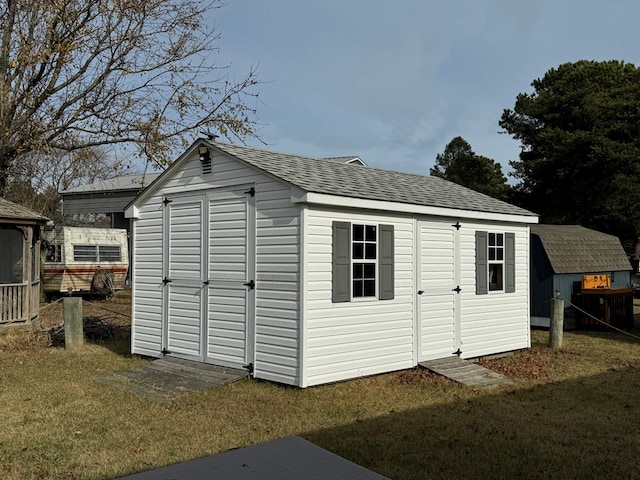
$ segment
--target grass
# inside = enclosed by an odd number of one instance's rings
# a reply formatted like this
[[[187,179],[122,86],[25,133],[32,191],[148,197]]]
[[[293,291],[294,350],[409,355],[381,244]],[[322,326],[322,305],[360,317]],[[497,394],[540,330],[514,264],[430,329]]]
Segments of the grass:
[[[112,478],[289,435],[299,435],[335,453],[393,479],[458,478],[640,478],[637,456],[640,445],[640,341],[615,333],[565,333],[565,347],[554,351],[546,346],[547,332],[533,331],[533,349],[484,363],[514,379],[515,387],[491,393],[458,385],[420,370],[410,370],[302,390],[250,379],[201,393],[190,394],[168,403],[156,403],[95,381],[93,376],[143,365],[147,360],[129,355],[127,339],[88,345],[75,353],[48,344],[47,339],[8,334],[0,338],[0,479],[54,478],[75,479]]]

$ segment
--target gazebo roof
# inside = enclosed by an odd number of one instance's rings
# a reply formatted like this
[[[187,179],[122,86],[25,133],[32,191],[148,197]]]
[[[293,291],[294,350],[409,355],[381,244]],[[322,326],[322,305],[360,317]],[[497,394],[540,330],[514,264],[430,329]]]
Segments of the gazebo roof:
[[[0,198],[0,223],[23,224],[46,224],[49,220],[48,218],[23,206],[7,200],[1,197]]]

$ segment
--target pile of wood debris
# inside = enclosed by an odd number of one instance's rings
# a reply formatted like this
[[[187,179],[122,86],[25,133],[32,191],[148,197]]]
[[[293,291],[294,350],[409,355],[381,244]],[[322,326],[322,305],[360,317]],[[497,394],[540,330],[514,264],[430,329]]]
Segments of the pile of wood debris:
[[[130,327],[125,325],[119,325],[113,322],[111,318],[107,316],[85,316],[83,319],[83,330],[85,340],[94,342],[98,342],[117,339],[129,335]],[[41,331],[41,333],[48,336],[51,344],[57,346],[64,345],[65,341],[64,323]]]

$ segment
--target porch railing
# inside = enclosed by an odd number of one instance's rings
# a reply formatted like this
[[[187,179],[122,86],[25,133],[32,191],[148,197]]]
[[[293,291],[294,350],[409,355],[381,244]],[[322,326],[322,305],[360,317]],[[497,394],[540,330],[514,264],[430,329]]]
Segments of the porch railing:
[[[0,284],[0,323],[24,322],[35,319],[38,315],[40,289],[39,280],[27,283]]]

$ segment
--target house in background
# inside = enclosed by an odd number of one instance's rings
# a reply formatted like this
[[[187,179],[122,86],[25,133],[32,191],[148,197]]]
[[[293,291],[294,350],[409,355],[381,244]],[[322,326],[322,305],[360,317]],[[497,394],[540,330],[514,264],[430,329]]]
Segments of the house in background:
[[[548,326],[550,315],[550,299],[554,298],[557,291],[568,307],[574,293],[579,293],[581,283],[584,275],[609,275],[611,288],[625,288],[630,286],[631,282],[630,274],[631,266],[629,259],[617,237],[576,225],[539,225],[531,225],[531,304],[532,326]]]
[[[40,280],[40,264],[41,228],[50,220],[45,217],[20,205],[0,198],[0,250],[1,254],[0,267],[0,325],[31,322],[37,319],[39,312]]]
[[[161,173],[147,173],[132,175],[120,176],[86,185],[72,188],[59,192],[62,199],[62,215],[94,214],[102,214],[108,216],[111,221],[110,228],[123,228],[130,232],[130,220],[125,218],[124,210],[142,190],[151,184],[155,179],[159,177]],[[322,160],[353,165],[368,166],[359,156],[336,157],[318,158]]]
[[[421,176],[213,142],[204,139],[196,142],[128,206],[127,216],[133,220],[132,352],[153,357],[170,356],[248,370],[257,378],[303,387],[413,367],[422,361],[458,355],[469,358],[525,348],[530,345],[529,306],[529,224],[538,222],[535,214],[436,177]]]
[[[72,188],[59,192],[62,198],[62,215],[95,214],[101,214],[111,217],[111,228],[123,228],[130,232],[130,221],[124,217],[124,209],[141,191],[161,174],[158,173],[141,174],[115,177],[88,185]]]

